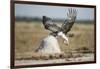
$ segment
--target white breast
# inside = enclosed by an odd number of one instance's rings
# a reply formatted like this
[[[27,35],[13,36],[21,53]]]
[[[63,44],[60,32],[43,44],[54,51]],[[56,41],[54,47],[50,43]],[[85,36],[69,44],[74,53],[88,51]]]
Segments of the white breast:
[[[56,37],[55,37],[51,35],[49,36],[44,39],[43,40],[42,42],[44,43],[40,45],[43,45],[41,49],[38,51],[40,52],[48,54],[59,53],[61,53],[61,51],[57,40]]]

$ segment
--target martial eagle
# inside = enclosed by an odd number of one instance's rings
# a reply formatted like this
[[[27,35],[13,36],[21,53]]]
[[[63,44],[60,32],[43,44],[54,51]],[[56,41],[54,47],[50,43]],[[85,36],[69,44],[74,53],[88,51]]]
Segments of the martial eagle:
[[[69,41],[68,40],[65,35],[70,31],[72,27],[75,22],[77,14],[77,13],[76,9],[71,9],[73,8],[69,9],[68,10],[66,20],[64,22],[61,26],[62,27],[56,26],[58,25],[54,23],[51,18],[47,17],[48,16],[43,16],[43,24],[45,28],[46,29],[51,31],[51,33],[50,34],[56,37],[56,36],[61,35],[65,40]],[[64,36],[62,36],[62,35],[63,35]]]

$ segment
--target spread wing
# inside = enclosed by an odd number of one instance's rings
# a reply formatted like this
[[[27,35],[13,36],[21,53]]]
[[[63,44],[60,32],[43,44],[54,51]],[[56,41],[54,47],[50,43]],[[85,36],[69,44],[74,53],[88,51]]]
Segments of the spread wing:
[[[43,17],[43,24],[45,28],[46,29],[52,31],[54,34],[54,32],[58,32],[61,28],[55,24],[53,22],[51,18],[44,16]]]
[[[64,22],[61,27],[63,32],[63,33],[68,34],[66,33],[70,31],[72,27],[75,22],[75,20],[77,15],[77,11],[74,9],[68,9],[67,18]]]

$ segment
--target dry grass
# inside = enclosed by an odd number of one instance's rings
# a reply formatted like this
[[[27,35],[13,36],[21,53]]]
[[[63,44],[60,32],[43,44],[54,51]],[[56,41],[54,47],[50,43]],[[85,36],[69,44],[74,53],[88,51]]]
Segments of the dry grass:
[[[38,48],[39,44],[40,44],[41,40],[49,34],[49,31],[45,30],[42,24],[43,23],[33,22],[28,23],[26,22],[21,23],[19,22],[15,22],[15,56],[16,60],[18,58],[28,57],[32,57],[33,54],[35,49]],[[93,24],[74,24],[74,25],[72,29],[68,34],[67,36],[73,35],[70,37],[69,38],[70,45],[68,46],[67,46],[63,44],[63,40],[62,39],[58,39],[59,41],[60,46],[62,51],[64,51],[67,55],[69,52],[78,51],[76,52],[81,52],[80,50],[84,48],[85,48],[91,52],[92,51],[93,53],[94,49],[94,28]],[[85,51],[87,50],[82,50]]]

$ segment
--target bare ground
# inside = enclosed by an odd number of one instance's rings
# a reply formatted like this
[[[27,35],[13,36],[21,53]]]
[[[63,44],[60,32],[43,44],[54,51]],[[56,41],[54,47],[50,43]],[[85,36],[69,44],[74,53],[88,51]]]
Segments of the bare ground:
[[[22,65],[31,65],[44,64],[50,64],[61,63],[65,63],[78,62],[90,61],[94,61],[94,54],[92,53],[88,53],[90,54],[85,54],[84,56],[75,58],[75,57],[68,58],[62,59],[56,59],[42,60],[16,60],[15,62],[15,66]]]

